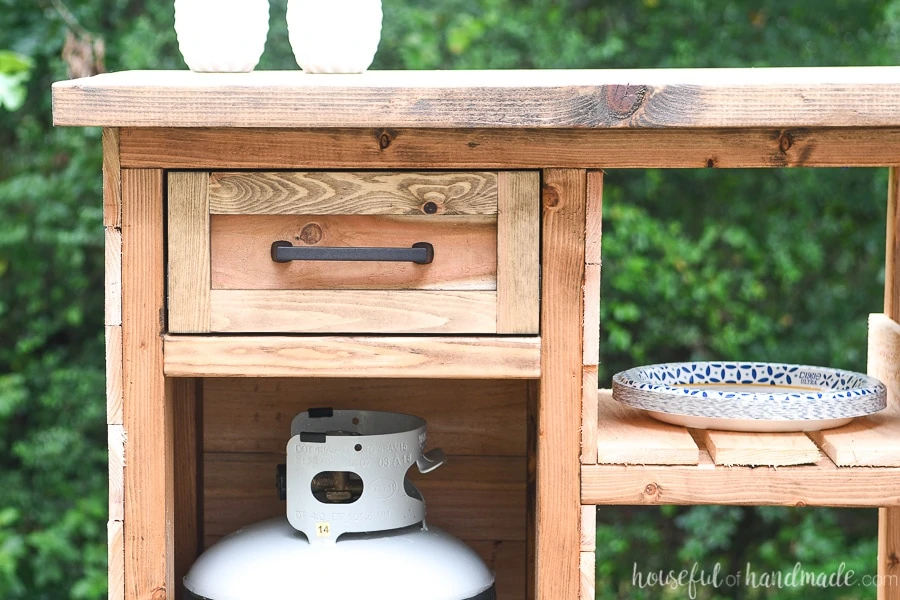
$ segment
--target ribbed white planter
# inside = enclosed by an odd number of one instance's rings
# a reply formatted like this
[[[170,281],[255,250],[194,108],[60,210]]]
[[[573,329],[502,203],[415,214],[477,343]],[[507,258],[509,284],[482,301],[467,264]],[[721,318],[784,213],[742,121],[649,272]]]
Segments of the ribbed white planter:
[[[256,67],[263,52],[269,27],[269,0],[175,0],[175,28],[180,50],[188,67],[195,72],[250,72]]]
[[[287,20],[290,42],[298,65],[307,73],[362,73],[371,65],[380,42],[382,22],[382,9],[381,0],[289,0],[287,10]]]

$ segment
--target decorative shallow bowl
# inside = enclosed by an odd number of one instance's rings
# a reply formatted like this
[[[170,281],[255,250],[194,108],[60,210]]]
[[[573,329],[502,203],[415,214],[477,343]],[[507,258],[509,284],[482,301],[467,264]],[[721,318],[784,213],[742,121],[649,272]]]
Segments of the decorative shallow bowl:
[[[760,432],[815,431],[844,425],[854,418],[878,412],[886,407],[886,387],[875,378],[855,372],[812,366],[771,363],[725,362],[692,362],[659,364],[635,368],[616,374],[613,378],[613,398],[626,405],[645,410],[653,417],[661,421],[692,428]]]

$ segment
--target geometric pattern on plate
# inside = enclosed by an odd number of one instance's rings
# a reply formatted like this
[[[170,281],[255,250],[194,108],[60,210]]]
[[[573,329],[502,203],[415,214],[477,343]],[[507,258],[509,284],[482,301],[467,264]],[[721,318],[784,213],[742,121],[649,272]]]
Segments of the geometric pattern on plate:
[[[679,415],[733,419],[778,420],[816,420],[846,418],[869,415],[886,407],[886,387],[875,378],[856,372],[814,366],[774,363],[720,362],[667,363],[633,368],[613,375],[613,398],[627,405],[646,410]]]

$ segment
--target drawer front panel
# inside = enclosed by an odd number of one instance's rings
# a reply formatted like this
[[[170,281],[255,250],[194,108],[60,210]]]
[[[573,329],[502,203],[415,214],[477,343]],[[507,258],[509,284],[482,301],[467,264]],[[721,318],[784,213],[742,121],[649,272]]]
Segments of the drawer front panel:
[[[359,173],[252,172],[240,173],[172,172],[168,173],[168,331],[175,333],[380,333],[538,334],[540,175],[536,172],[407,173],[403,172]],[[272,243],[280,241],[307,248],[407,248],[424,241],[435,248],[432,263],[303,260],[277,263],[272,257]]]
[[[464,290],[497,290],[497,219],[490,215],[458,216],[284,215],[212,215],[210,220],[212,289],[250,290],[403,289]],[[409,247],[418,242],[432,243],[435,258],[429,265],[406,262],[294,261],[279,264],[271,259],[271,243],[284,239],[296,246],[315,247]]]

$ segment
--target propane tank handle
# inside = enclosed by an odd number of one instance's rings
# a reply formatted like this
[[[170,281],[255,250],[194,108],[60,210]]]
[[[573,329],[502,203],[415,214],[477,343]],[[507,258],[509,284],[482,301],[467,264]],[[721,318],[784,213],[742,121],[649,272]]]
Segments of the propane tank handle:
[[[439,448],[436,448],[422,454],[416,461],[417,466],[420,473],[425,474],[435,470],[439,467],[444,464],[446,460],[446,456],[443,450]]]

